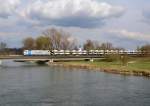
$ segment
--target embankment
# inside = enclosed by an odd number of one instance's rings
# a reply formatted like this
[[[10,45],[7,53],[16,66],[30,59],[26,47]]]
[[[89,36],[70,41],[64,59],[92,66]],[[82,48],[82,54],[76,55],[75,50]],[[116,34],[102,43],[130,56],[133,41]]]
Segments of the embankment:
[[[129,69],[131,70],[123,68],[121,69],[120,67],[119,69],[115,68],[108,68],[110,67],[106,68],[100,66],[96,66],[88,64],[80,64],[65,62],[55,62],[53,63],[49,63],[50,66],[64,67],[67,68],[77,68],[84,69],[93,70],[105,72],[115,74],[127,75],[138,76],[150,77],[150,71],[148,70],[143,70]]]

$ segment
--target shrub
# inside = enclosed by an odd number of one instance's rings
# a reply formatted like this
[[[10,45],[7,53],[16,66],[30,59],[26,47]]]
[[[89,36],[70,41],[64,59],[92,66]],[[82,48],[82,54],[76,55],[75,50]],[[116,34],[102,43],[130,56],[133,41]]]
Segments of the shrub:
[[[120,57],[121,65],[126,66],[128,65],[129,57],[126,55],[121,55]]]
[[[109,54],[111,55],[106,55],[106,57],[103,61],[109,62],[118,61],[120,57],[120,55],[118,54]]]

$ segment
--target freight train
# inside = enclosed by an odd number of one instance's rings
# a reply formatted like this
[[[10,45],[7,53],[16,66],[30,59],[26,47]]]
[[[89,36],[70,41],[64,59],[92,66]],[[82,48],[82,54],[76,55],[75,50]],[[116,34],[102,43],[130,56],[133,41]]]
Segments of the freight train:
[[[124,50],[90,50],[86,51],[88,50],[84,50],[78,49],[80,50],[24,50],[23,55],[26,56],[42,56],[57,55],[96,55],[111,54],[123,54],[134,55],[139,54],[143,54],[146,52],[131,50],[126,51]]]

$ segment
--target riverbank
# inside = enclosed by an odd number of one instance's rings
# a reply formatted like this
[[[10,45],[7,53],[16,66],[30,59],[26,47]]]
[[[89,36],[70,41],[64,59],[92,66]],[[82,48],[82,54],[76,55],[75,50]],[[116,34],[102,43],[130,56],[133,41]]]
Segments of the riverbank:
[[[103,61],[101,60],[92,62],[86,61],[77,61],[63,62],[59,62],[49,63],[49,65],[53,65],[58,66],[72,68],[80,68],[84,69],[95,70],[111,73],[115,74],[128,75],[141,76],[150,77],[150,58],[133,58],[129,61],[128,62],[126,66],[122,66],[122,64],[121,63],[117,61],[109,62]]]

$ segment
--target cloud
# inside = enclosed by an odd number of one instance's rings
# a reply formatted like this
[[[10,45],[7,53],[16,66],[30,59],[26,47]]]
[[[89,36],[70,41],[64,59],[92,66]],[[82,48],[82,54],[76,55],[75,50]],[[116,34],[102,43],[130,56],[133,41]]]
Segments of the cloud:
[[[97,18],[104,18],[118,15],[121,11],[122,13],[122,7],[114,7],[109,4],[105,3],[101,3],[91,0],[60,0],[53,0],[45,2],[40,0],[36,0],[36,1],[30,4],[27,9],[27,14],[34,18],[40,18],[57,19],[69,17],[81,17],[85,16]],[[37,17],[33,17],[36,16],[37,14]]]
[[[24,22],[21,23],[24,23],[29,25],[30,24],[34,26],[34,24],[37,25],[49,25],[64,26],[69,27],[71,26],[76,27],[80,27],[84,28],[93,27],[103,26],[108,19],[121,16],[124,13],[125,9],[121,6],[115,6],[105,2],[100,2],[96,0],[0,0],[0,18],[4,18],[4,19],[12,17],[15,17],[16,19],[24,21]],[[20,23],[21,21],[19,21],[19,25]]]
[[[141,40],[150,42],[150,34],[145,34],[138,32],[131,32],[127,30],[123,29],[121,30],[110,30],[108,31],[109,33],[114,35],[115,36],[119,37],[120,38],[126,38],[132,40],[137,40],[141,41]]]
[[[21,13],[20,11],[20,16],[22,16],[22,17],[34,20],[38,20],[42,23],[55,25],[62,26],[67,26],[86,27],[93,27],[101,25],[103,25],[105,21],[106,20],[110,18],[117,17],[121,16],[124,12],[124,8],[120,6],[114,6],[110,4],[103,2],[99,2],[95,0],[32,0],[32,1],[28,3],[26,7],[22,9]]]
[[[1,39],[0,40],[6,39],[4,40],[10,40],[11,38],[11,41],[16,39],[20,39],[25,38],[31,35],[27,35],[27,34],[20,31],[16,32],[12,31],[8,32],[4,31],[0,31],[0,37]]]
[[[148,10],[148,8],[144,10],[143,11],[144,20],[147,24],[147,22],[150,23],[150,7]]]
[[[16,11],[18,5],[19,7],[20,1],[20,0],[0,0],[0,17],[5,18],[15,13]]]

